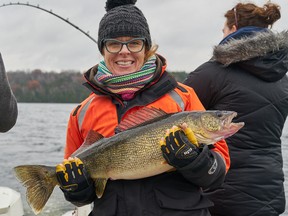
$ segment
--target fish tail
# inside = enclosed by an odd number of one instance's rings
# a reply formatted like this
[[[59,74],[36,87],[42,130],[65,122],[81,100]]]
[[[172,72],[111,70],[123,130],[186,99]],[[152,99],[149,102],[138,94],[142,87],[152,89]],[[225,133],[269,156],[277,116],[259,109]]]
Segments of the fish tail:
[[[55,171],[55,167],[44,166],[40,165],[22,165],[14,168],[15,174],[17,178],[26,188],[26,198],[29,205],[32,209],[36,215],[40,213],[44,207],[49,198],[52,193],[54,188],[58,183]]]

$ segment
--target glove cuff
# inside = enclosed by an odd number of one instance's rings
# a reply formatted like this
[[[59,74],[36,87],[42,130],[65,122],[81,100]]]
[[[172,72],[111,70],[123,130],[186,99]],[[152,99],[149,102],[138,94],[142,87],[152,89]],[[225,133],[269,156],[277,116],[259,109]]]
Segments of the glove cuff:
[[[67,191],[64,189],[60,188],[63,192],[66,200],[73,203],[74,205],[78,206],[82,206],[88,204],[89,204],[95,200],[96,196],[94,184],[90,184],[88,187],[80,191]]]
[[[210,150],[208,146],[206,145],[205,145],[202,150],[202,151],[194,161],[188,165],[177,170],[186,178],[196,185],[203,187],[209,187],[213,182],[217,181],[222,182],[225,176],[225,171],[226,169],[225,164],[222,158],[216,153]]]
[[[197,158],[191,163],[184,167],[179,170],[181,170],[190,169],[188,170],[194,169],[192,170],[196,172],[206,170],[208,169],[204,169],[208,167],[210,168],[212,164],[212,160],[213,156],[212,156],[210,151],[207,145],[203,145],[202,148],[199,148],[200,152]]]

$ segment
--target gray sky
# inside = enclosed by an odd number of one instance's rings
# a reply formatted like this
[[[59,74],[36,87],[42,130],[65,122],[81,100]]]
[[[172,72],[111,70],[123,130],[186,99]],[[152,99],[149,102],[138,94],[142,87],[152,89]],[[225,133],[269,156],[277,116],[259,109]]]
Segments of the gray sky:
[[[82,72],[99,62],[102,58],[95,43],[82,33],[63,21],[43,11],[28,6],[7,6],[0,8],[0,51],[4,60],[7,71],[41,69],[45,71],[79,70]],[[165,57],[168,63],[168,70],[190,72],[202,63],[210,58],[213,46],[219,43],[222,38],[222,31],[224,20],[224,13],[240,1],[234,0],[138,0],[136,4],[142,11],[148,21],[153,42],[159,45],[158,53]],[[0,5],[7,4],[11,2],[22,2],[36,5],[52,11],[65,18],[69,18],[69,21],[78,26],[97,40],[98,23],[105,13],[104,7],[106,0],[28,0],[22,1],[0,0]],[[278,31],[287,30],[288,22],[288,0],[273,0],[281,6],[282,18],[274,24],[273,30]],[[268,1],[260,0],[252,1],[261,6]]]

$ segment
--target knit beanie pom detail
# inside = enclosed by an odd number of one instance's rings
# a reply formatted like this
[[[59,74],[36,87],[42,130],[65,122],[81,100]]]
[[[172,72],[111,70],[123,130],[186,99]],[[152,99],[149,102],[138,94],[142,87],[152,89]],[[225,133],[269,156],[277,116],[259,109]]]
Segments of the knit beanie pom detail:
[[[116,7],[130,4],[135,5],[135,4],[137,0],[107,0],[105,9],[107,12],[112,9]]]

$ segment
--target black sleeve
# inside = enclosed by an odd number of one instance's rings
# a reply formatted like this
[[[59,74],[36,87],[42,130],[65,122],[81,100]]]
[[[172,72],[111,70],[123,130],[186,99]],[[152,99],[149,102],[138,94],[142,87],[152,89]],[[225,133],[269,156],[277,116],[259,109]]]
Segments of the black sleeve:
[[[0,99],[0,132],[6,132],[12,128],[15,124],[17,119],[18,113],[17,102],[15,96],[14,96],[9,84],[6,74],[3,59],[2,61],[1,52],[0,54],[0,90],[1,94]]]
[[[217,97],[217,93],[218,89],[216,86],[217,82],[222,79],[222,78],[217,77],[217,73],[216,73],[214,65],[210,62],[206,62],[200,66],[195,70],[189,73],[189,74],[183,83],[193,88],[201,102],[205,108],[206,109],[208,109],[213,106]],[[215,81],[216,79],[217,81],[216,83]]]
[[[226,167],[224,161],[221,156],[217,153],[209,149],[207,145],[204,145],[202,152],[199,155],[192,163],[182,168],[178,169],[178,170],[186,179],[192,183],[205,189],[209,188],[210,189],[218,187],[223,183],[225,176],[226,171]]]
[[[91,203],[96,199],[96,196],[94,184],[91,184],[89,187],[81,191],[77,192],[68,192],[60,188],[63,192],[66,200],[70,202],[76,206],[80,207]]]

